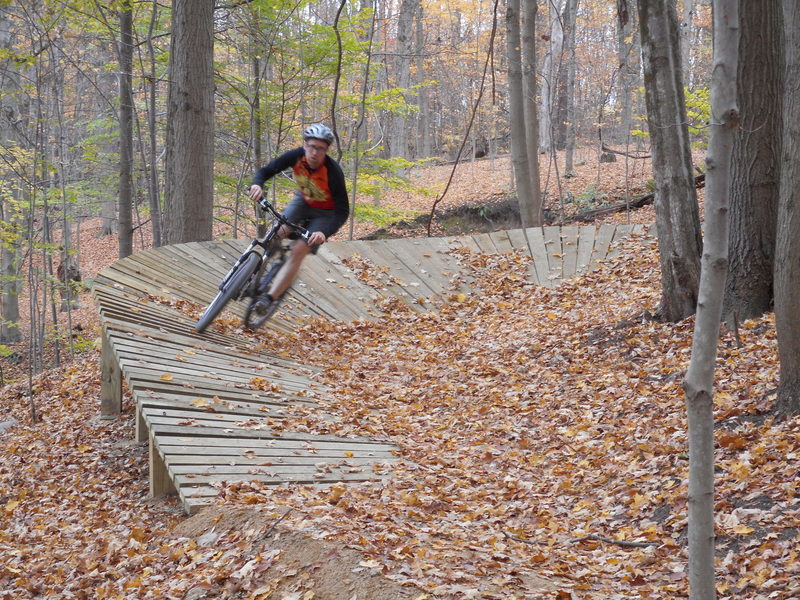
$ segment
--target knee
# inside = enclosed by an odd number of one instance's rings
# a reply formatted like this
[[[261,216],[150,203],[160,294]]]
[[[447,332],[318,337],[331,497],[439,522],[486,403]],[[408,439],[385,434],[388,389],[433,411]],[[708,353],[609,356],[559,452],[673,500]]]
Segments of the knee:
[[[311,249],[305,242],[298,240],[294,245],[290,254],[289,258],[290,262],[298,264],[308,255]]]

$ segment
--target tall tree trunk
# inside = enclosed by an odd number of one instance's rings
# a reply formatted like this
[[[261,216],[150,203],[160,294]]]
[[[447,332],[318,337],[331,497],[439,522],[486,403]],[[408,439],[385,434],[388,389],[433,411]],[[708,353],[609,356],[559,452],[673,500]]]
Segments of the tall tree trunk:
[[[572,176],[574,172],[575,126],[575,96],[576,58],[575,46],[576,42],[577,14],[579,0],[567,0],[565,12],[566,16],[565,23],[569,23],[565,40],[566,70],[565,103],[566,101],[565,120],[565,176]]]
[[[785,72],[783,118],[784,127],[775,265],[775,310],[780,366],[780,383],[776,408],[781,413],[787,415],[800,414],[800,293],[800,204],[797,199],[800,192],[800,163],[797,158],[800,151],[800,100],[796,91],[800,88],[800,0],[783,0],[783,11],[785,38]]]
[[[550,33],[548,45],[544,57],[542,71],[541,100],[539,116],[539,147],[541,151],[549,153],[554,150],[553,129],[553,119],[557,96],[556,90],[562,52],[564,31],[563,30],[561,16],[565,0],[552,0],[547,3],[549,7],[549,29]]]
[[[637,17],[634,1],[618,0],[617,23],[617,51],[619,67],[618,77],[618,87],[621,105],[620,124],[615,136],[616,142],[627,145],[632,131],[633,99],[633,91],[638,84],[640,68],[640,54],[637,44],[637,36],[635,36]]]
[[[772,309],[773,293],[773,274],[779,188],[779,175],[782,132],[782,100],[783,46],[781,0],[763,0],[758,3],[739,0],[740,21],[742,25],[737,77],[738,99],[742,120],[733,149],[733,168],[731,183],[731,220],[729,246],[729,269],[722,316],[731,328],[739,321],[760,316]]]
[[[162,216],[160,198],[157,143],[156,114],[156,102],[158,86],[155,51],[153,44],[154,27],[158,16],[158,2],[153,2],[147,40],[147,48],[150,67],[148,82],[149,90],[148,130],[149,134],[149,161],[150,165],[148,185],[149,189],[149,202],[152,224],[152,243],[155,248],[161,246],[163,238],[162,231]]]
[[[20,314],[19,307],[20,277],[19,268],[21,259],[19,240],[22,236],[24,219],[22,211],[22,186],[10,172],[18,159],[13,158],[14,149],[22,144],[27,116],[27,99],[20,84],[19,66],[13,58],[14,36],[9,12],[4,9],[0,11],[0,50],[5,51],[0,62],[0,104],[0,152],[3,156],[0,165],[0,222],[7,224],[5,230],[9,235],[0,240],[0,344],[12,344],[20,342],[22,338],[19,326]]]
[[[417,133],[418,143],[415,158],[426,158],[433,155],[432,135],[430,129],[430,115],[429,100],[430,92],[424,84],[419,88],[418,97],[418,129]],[[425,43],[423,13],[423,7],[420,5],[416,22],[416,72],[418,84],[423,84],[425,80]]]
[[[0,222],[5,223],[8,231],[13,233],[8,240],[3,239],[0,245],[0,344],[15,344],[21,342],[19,299],[20,287],[20,245],[18,235],[22,229],[24,221],[18,213],[18,206],[4,197],[0,197]]]
[[[694,0],[683,0],[683,10],[681,24],[681,54],[683,73],[683,79],[685,86],[692,88],[691,49],[692,20],[694,8]]]
[[[395,77],[395,85],[404,95],[410,86],[410,73],[411,57],[414,37],[413,20],[420,4],[420,0],[402,0],[398,18],[394,65]],[[404,108],[392,115],[391,134],[389,141],[390,155],[394,157],[406,157],[408,153],[408,146],[407,117]]]
[[[213,0],[173,0],[173,22],[170,59],[166,141],[165,240],[168,244],[212,239],[212,222],[214,167],[214,138]]]
[[[530,166],[527,148],[525,114],[525,105],[522,68],[522,53],[520,0],[507,0],[506,15],[507,49],[509,87],[509,103],[511,134],[511,153],[522,224],[525,228],[533,226],[536,222],[536,215],[533,209]]]
[[[688,505],[689,582],[690,600],[712,600],[716,598],[715,579],[714,500],[714,438],[713,387],[720,322],[727,267],[728,225],[728,192],[730,184],[731,159],[735,136],[740,121],[736,87],[739,33],[738,0],[714,0],[714,62],[712,72],[711,105],[711,134],[706,163],[705,230],[701,277],[690,365],[683,383],[686,395],[689,436],[689,482]]]
[[[662,292],[659,311],[662,318],[668,321],[678,321],[695,313],[700,273],[700,256],[702,245],[698,205],[696,197],[680,65],[679,34],[675,4],[661,0],[638,0],[648,124],[652,145],[652,166],[655,183],[655,204],[661,268]]]
[[[119,61],[120,70],[119,83],[120,106],[119,111],[119,142],[120,146],[119,177],[119,202],[118,206],[119,222],[119,258],[125,258],[133,253],[133,228],[132,217],[133,195],[133,115],[132,77],[133,63],[132,12],[131,0],[123,0],[120,6],[119,18],[120,22]]]
[[[541,189],[539,167],[539,129],[537,100],[536,39],[535,29],[537,10],[536,0],[521,0],[521,38],[522,52],[521,56],[524,127],[524,135],[528,176],[530,183],[530,196],[524,207],[520,206],[521,213],[525,227],[532,226],[541,226],[543,222]]]

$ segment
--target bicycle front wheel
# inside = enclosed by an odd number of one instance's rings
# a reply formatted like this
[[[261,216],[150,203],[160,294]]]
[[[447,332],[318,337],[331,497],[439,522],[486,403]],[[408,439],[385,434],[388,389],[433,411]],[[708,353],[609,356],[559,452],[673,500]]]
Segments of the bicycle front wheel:
[[[231,299],[238,298],[252,276],[258,268],[261,259],[256,253],[251,253],[247,257],[236,271],[218,293],[201,316],[195,327],[196,333],[201,333],[208,327],[224,308]]]

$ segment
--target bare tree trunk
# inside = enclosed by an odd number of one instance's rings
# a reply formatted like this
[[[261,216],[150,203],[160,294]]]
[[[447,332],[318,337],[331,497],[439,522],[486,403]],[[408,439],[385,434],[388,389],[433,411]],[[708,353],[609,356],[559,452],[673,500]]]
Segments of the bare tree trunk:
[[[537,98],[536,41],[535,27],[537,10],[536,0],[521,0],[521,13],[522,74],[524,129],[527,169],[530,182],[530,198],[525,207],[520,206],[521,215],[525,215],[524,220],[525,226],[541,226],[543,222],[542,207],[542,199],[539,168],[539,130]]]
[[[731,181],[731,217],[729,248],[729,268],[722,315],[731,329],[738,322],[760,316],[773,308],[773,275],[779,189],[779,176],[782,133],[782,81],[783,57],[782,16],[780,0],[767,0],[757,3],[740,0],[741,43],[739,47],[738,98],[742,120],[733,148],[734,168]]]
[[[511,134],[511,153],[522,224],[524,228],[533,226],[536,221],[536,216],[532,208],[532,196],[530,166],[527,150],[524,99],[522,68],[520,24],[520,0],[507,0],[506,15],[507,49],[509,88],[509,103]]]
[[[661,304],[659,310],[662,318],[668,321],[677,321],[692,315],[696,309],[700,272],[700,255],[702,244],[698,206],[696,196],[680,65],[679,36],[675,4],[661,0],[638,0],[641,33],[648,126],[652,143],[652,167],[655,184],[655,202],[662,284]]]
[[[20,282],[20,245],[17,233],[9,239],[0,245],[0,344],[17,344],[23,339],[19,326],[20,316],[19,304]],[[23,221],[17,212],[18,208],[4,198],[0,196],[0,221],[6,223],[9,231],[18,232],[22,227]]]
[[[683,0],[683,11],[682,20],[680,25],[681,37],[681,54],[683,73],[683,80],[685,85],[690,88],[692,87],[691,50],[691,40],[692,20],[694,8],[694,0]]]
[[[171,46],[166,139],[166,181],[165,242],[169,244],[212,239],[212,222],[214,167],[214,86],[213,59],[213,0],[173,0],[173,26]]]
[[[10,156],[5,156],[7,150],[12,151],[25,137],[21,135],[27,116],[27,100],[20,85],[19,67],[13,59],[13,53],[7,52],[13,48],[14,43],[11,18],[7,10],[0,10],[0,50],[6,51],[0,63],[0,89],[4,90],[0,97],[0,152],[4,155],[0,169],[3,190],[0,194],[0,221],[5,224],[10,235],[0,243],[0,344],[15,344],[22,340],[20,328],[19,293],[21,287],[19,268],[21,259],[19,241],[23,227],[21,183],[15,181],[11,173],[5,174],[16,161]]]
[[[566,87],[565,94],[566,107],[565,142],[565,176],[572,176],[574,172],[575,126],[575,99],[574,95],[576,71],[576,54],[575,49],[576,39],[578,0],[567,0],[565,22],[569,24],[565,41],[565,51],[567,58]]]
[[[561,16],[565,0],[552,0],[547,3],[550,9],[549,20],[550,35],[547,50],[544,56],[542,71],[541,100],[539,118],[539,147],[542,152],[548,153],[554,150],[553,129],[553,118],[556,102],[556,89],[559,67],[563,46],[563,39],[564,33],[562,25]]]
[[[775,311],[780,363],[780,384],[776,406],[777,411],[785,415],[800,415],[800,296],[797,291],[800,287],[800,205],[797,199],[800,188],[800,163],[797,158],[800,151],[800,97],[796,94],[800,84],[800,0],[783,0],[783,10],[785,38],[785,57],[786,63],[784,89],[783,124],[784,128],[775,266]]]
[[[619,82],[618,86],[621,104],[620,126],[615,136],[617,142],[627,144],[631,134],[632,126],[632,99],[634,87],[638,84],[640,68],[640,53],[637,47],[637,36],[634,35],[637,21],[635,4],[626,0],[618,0],[617,31],[617,50],[619,66]]]
[[[368,44],[361,93],[361,98],[359,106],[359,119],[354,128],[354,158],[351,209],[349,217],[349,239],[352,240],[354,236],[355,219],[357,207],[358,179],[360,172],[360,161],[362,156],[361,137],[362,130],[368,131],[367,122],[366,96],[369,88],[373,45],[376,28],[376,21],[377,11],[373,10],[367,40]],[[364,7],[364,3],[369,0],[362,0],[362,10]]]
[[[149,142],[149,202],[152,224],[152,241],[153,247],[160,247],[162,243],[162,221],[158,169],[156,102],[158,87],[158,79],[156,67],[155,52],[153,44],[153,33],[158,14],[158,3],[154,1],[152,9],[147,40],[148,57],[150,62],[149,81],[149,101],[148,120]]]
[[[410,72],[411,58],[414,37],[413,32],[413,19],[419,8],[420,0],[402,0],[398,19],[396,43],[396,53],[394,62],[395,78],[395,85],[404,93],[410,86]],[[408,153],[407,118],[405,112],[398,112],[392,115],[391,135],[389,140],[390,152],[391,157],[406,157]]]
[[[689,488],[688,501],[689,583],[691,600],[711,600],[716,599],[714,550],[714,438],[713,389],[720,320],[727,268],[728,224],[728,195],[732,149],[740,118],[737,103],[736,85],[739,33],[738,0],[714,0],[714,59],[711,94],[711,135],[706,163],[705,230],[700,288],[690,364],[683,384],[686,394],[689,435]]]
[[[429,101],[430,91],[423,84],[418,91],[418,143],[415,158],[426,158],[433,155],[432,135],[430,129],[430,114]],[[423,7],[420,5],[416,22],[416,67],[417,83],[422,84],[425,80],[425,42],[423,22]]]
[[[132,89],[133,49],[131,0],[123,0],[120,6],[119,18],[120,22],[119,61],[120,70],[119,77],[119,92],[120,96],[119,119],[120,132],[119,137],[120,150],[119,171],[119,200],[118,204],[119,224],[119,258],[125,258],[133,253],[133,227],[132,218],[133,196],[133,102]]]
[[[261,54],[258,50],[259,45],[257,35],[260,28],[260,21],[258,9],[253,9],[250,19],[250,38],[252,51],[251,64],[252,87],[253,92],[250,109],[250,131],[253,153],[253,164],[257,167],[264,164],[262,145],[263,124],[260,98],[262,86],[262,67]],[[262,236],[266,233],[267,223],[260,214],[260,208],[255,204],[253,207],[254,215],[257,221],[257,235]],[[238,231],[238,220],[234,227],[234,232]],[[238,215],[238,209],[234,214]]]

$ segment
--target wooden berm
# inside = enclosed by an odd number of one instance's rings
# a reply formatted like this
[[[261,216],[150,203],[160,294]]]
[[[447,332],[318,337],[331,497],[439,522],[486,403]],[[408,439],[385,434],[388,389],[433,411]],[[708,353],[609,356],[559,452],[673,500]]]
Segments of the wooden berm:
[[[378,440],[298,433],[283,429],[286,406],[296,403],[310,404],[331,391],[315,381],[316,368],[268,351],[257,353],[245,339],[224,332],[212,324],[204,334],[194,334],[195,320],[180,310],[182,301],[205,306],[215,294],[218,283],[250,240],[221,240],[213,242],[183,244],[142,251],[116,263],[97,276],[92,286],[102,323],[102,415],[112,418],[122,410],[123,379],[136,409],[136,439],[149,445],[150,492],[154,497],[176,492],[189,514],[214,501],[222,481],[257,480],[275,485],[290,484],[330,485],[389,477],[398,450],[393,444]],[[638,224],[531,228],[451,238],[422,238],[373,241],[329,242],[305,261],[300,275],[278,313],[264,326],[284,333],[310,317],[349,321],[380,318],[380,299],[397,297],[418,312],[436,310],[437,300],[456,293],[471,293],[469,278],[450,251],[460,246],[482,253],[524,252],[532,257],[528,275],[531,283],[552,287],[563,280],[593,268],[608,256],[616,241],[646,229]],[[374,267],[376,281],[363,282],[342,260],[355,256]],[[238,316],[244,308],[235,302],[228,308]]]

